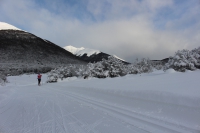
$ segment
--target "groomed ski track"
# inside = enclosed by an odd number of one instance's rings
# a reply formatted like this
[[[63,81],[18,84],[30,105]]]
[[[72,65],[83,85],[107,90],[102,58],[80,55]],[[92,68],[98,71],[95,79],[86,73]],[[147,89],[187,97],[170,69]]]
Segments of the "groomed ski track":
[[[195,133],[199,133],[200,130],[193,128],[159,117],[154,117],[136,109],[137,104],[141,108],[148,106],[153,107],[152,111],[156,108],[158,109],[172,111],[176,114],[180,111],[184,114],[188,115],[188,112],[199,115],[199,108],[180,105],[159,101],[148,100],[131,97],[124,95],[118,95],[116,98],[115,92],[111,93],[94,88],[86,88],[74,85],[75,86],[70,85],[66,86],[66,83],[44,84],[38,87],[36,83],[32,84],[12,86],[12,93],[11,95],[0,103],[0,133],[113,133],[111,132],[120,133]],[[0,88],[3,89],[7,89],[11,86]]]

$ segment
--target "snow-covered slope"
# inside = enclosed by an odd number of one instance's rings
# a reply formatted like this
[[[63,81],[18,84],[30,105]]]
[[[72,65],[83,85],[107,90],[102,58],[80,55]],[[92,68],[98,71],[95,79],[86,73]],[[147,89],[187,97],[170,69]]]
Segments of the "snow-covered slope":
[[[83,47],[79,48],[78,48],[71,46],[67,46],[63,48],[75,55],[80,51],[84,49]]]
[[[97,50],[81,47],[82,48],[78,48],[71,46],[67,46],[63,48],[65,49],[73,54],[79,56],[83,56],[81,55],[87,54],[87,56],[90,56],[94,54],[99,54],[100,52],[101,51]]]
[[[102,79],[91,79],[69,78],[53,84],[49,84],[45,83],[47,76],[45,75],[42,76],[42,86],[37,86],[37,75],[27,75],[8,77],[9,83],[4,86],[0,86],[0,133],[77,133],[147,133],[200,133],[200,91],[199,87],[200,71],[188,71],[185,73],[176,72],[172,69],[165,72],[161,71],[157,71],[148,74],[134,75],[128,75],[123,77]]]
[[[14,26],[4,22],[0,22],[0,30],[22,30]]]
[[[112,56],[120,60],[124,61],[126,60],[122,59],[115,55]]]

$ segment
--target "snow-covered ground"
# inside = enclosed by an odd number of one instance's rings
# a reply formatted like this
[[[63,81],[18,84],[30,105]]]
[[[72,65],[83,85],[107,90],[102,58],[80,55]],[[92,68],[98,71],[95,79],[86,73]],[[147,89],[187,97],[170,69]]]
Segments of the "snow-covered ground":
[[[84,133],[150,133],[200,133],[200,89],[199,85],[200,77],[200,71],[188,71],[185,73],[180,73],[173,70],[168,70],[167,72],[157,71],[149,74],[133,75],[128,75],[124,77],[101,79],[97,79],[93,78],[89,79],[71,78],[66,79],[57,83],[45,83],[47,76],[43,75],[42,82],[43,80],[42,86],[37,86],[37,82],[36,75],[31,75],[13,76],[8,78],[10,83],[0,87],[0,133]]]

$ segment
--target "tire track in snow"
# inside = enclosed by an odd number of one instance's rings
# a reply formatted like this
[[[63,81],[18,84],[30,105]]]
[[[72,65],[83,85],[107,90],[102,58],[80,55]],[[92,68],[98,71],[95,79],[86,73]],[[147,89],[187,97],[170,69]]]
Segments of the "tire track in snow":
[[[89,106],[92,104],[90,102],[86,102],[84,101],[86,100],[82,99],[77,98],[80,96],[76,97],[70,96],[68,93],[67,96],[69,97],[75,100],[76,101],[78,101],[80,103],[85,103]],[[129,124],[135,127],[135,129],[136,127],[138,132],[138,129],[140,133],[151,133],[149,131],[144,129],[139,126],[132,125],[133,124],[127,123]],[[64,95],[63,92],[58,93],[58,91],[59,90],[54,89],[50,87],[50,88],[54,90],[54,92],[55,92],[60,95],[62,95],[66,96],[67,95]],[[77,118],[73,116],[74,120],[75,118],[77,122],[78,120],[81,124],[82,122],[77,119]],[[99,104],[97,107],[101,107],[102,108]],[[109,118],[113,118],[113,116],[112,116]],[[84,122],[83,124],[85,124]],[[95,132],[94,130],[93,132]],[[104,110],[103,111],[104,113]]]
[[[46,101],[43,103],[35,104],[34,108],[38,109],[37,110],[35,114],[33,116],[28,122],[24,120],[24,117],[23,120],[23,128],[21,129],[16,129],[18,130],[14,129],[11,131],[15,132],[16,132],[16,131],[21,133],[25,132],[28,133],[26,132],[31,132],[33,130],[37,127],[41,127],[41,123],[39,121],[40,117],[39,119],[39,114],[40,116],[41,112],[45,105]],[[36,125],[32,126],[31,130],[30,128],[29,130],[29,127],[28,127],[31,122],[34,121],[35,118],[38,118],[37,123]],[[19,108],[21,105],[22,107],[23,108],[25,112],[29,112],[27,111],[26,111],[24,107],[24,103],[23,102],[19,102],[21,103],[18,103],[17,107]],[[24,115],[26,113],[21,113]],[[42,108],[41,106],[42,104]]]
[[[59,104],[57,104],[59,108],[62,120],[62,124],[63,126],[64,132],[67,132],[68,131],[66,127],[65,126],[65,122],[63,118],[64,118],[63,112],[61,108],[61,104],[60,106],[59,101],[56,102]],[[57,96],[57,95],[56,94],[56,96]]]
[[[33,130],[37,127],[39,127],[39,133],[42,131],[40,131],[42,124],[40,121],[40,116],[42,112],[42,108],[43,110],[46,104],[47,100],[45,100],[43,104],[42,102],[40,106],[40,104],[36,104],[36,103],[37,103],[35,99],[35,104],[37,105],[35,107],[37,110],[35,114],[31,119],[26,125],[26,128],[24,129],[28,129],[28,125],[36,118],[37,118],[37,124],[33,126],[33,128],[27,131],[29,132]]]
[[[67,132],[70,128],[71,129],[70,132],[70,133],[74,132],[72,133],[89,133],[90,131],[94,132],[96,131],[93,131],[93,128],[99,124],[96,123],[95,122],[91,128],[86,127],[82,127],[82,125],[87,125],[87,123],[84,123],[75,117],[76,116],[72,115],[80,111],[77,111],[73,112],[66,115],[63,115],[62,108],[59,102],[61,102],[57,99],[59,99],[59,97],[57,93],[53,92],[53,93],[51,92],[53,95],[57,95],[56,96],[56,99],[55,96],[54,97],[56,104],[58,108],[55,108],[60,110],[60,117],[55,117],[58,118],[62,119],[63,131]],[[62,118],[67,117],[74,121],[75,121],[75,123],[71,123],[69,124],[64,122],[64,119]],[[66,126],[68,127],[65,127]]]
[[[76,131],[76,133],[87,133],[87,129],[83,128],[81,128],[81,125],[85,125],[87,124],[80,121],[80,120],[75,117],[76,116],[71,115],[71,118],[77,122],[73,124],[76,126],[73,126],[74,131]]]
[[[13,113],[17,110],[13,111],[12,107],[13,108],[19,109],[16,107],[19,107],[18,104],[14,104],[18,97],[18,93],[16,90],[15,93],[10,96],[5,103],[3,103],[0,109],[0,115],[1,121],[3,118],[3,121],[0,122],[0,129],[2,130],[8,128],[8,125],[11,125],[12,122],[14,120],[16,119],[16,115],[12,118],[12,121],[11,121],[10,121],[7,119],[1,117],[2,116],[9,111],[11,111],[13,115],[14,114],[16,113]],[[9,132],[11,131],[9,128]]]
[[[17,100],[18,95],[17,97],[17,93],[16,91],[14,96],[14,94],[8,98],[10,99],[8,101],[6,98],[7,102],[0,106],[0,116],[2,114],[13,107],[12,104],[12,102],[13,104],[16,98]],[[11,106],[8,106],[9,105]]]
[[[30,111],[32,109],[37,108],[37,111],[33,113],[34,115],[28,123],[25,123],[25,116],[20,117],[23,120],[20,120],[21,124],[25,124],[24,127],[21,125],[23,128],[19,130],[6,130],[10,133],[22,132],[26,133],[30,132],[35,132],[37,133],[44,131],[40,130],[41,126],[48,126],[52,126],[55,121],[55,132],[85,133],[94,132],[99,132],[95,131],[95,127],[102,123],[103,119],[100,119],[90,125],[88,125],[72,114],[77,112],[68,113],[67,115],[64,115],[62,110],[64,109],[59,102],[63,99],[59,96],[63,96],[71,100],[72,99],[77,102],[86,105],[104,112],[108,115],[109,119],[113,120],[115,118],[129,125],[131,125],[137,129],[139,133],[144,132],[173,132],[200,132],[189,128],[172,123],[154,118],[134,112],[128,109],[123,108],[122,106],[112,105],[109,101],[106,103],[97,99],[93,98],[89,98],[83,95],[83,96],[74,92],[73,93],[50,87],[44,87],[42,91],[36,90],[35,94],[25,92],[23,95],[34,96],[35,100],[35,107],[28,106],[31,108],[25,108],[27,103],[31,102],[31,99],[27,99],[27,97],[21,96],[20,91],[14,95],[16,97],[9,98],[8,104],[5,105],[5,108],[0,109],[0,111],[7,109],[12,112],[17,111],[18,113],[19,111],[13,109],[21,108],[25,111],[24,113],[20,111],[20,115],[24,115],[26,111]],[[41,113],[49,113],[52,118],[54,117],[54,121],[53,119],[41,122]],[[70,123],[64,122],[66,117],[70,119],[75,122]],[[46,128],[48,129],[43,132],[51,132],[53,131],[52,127]],[[17,121],[18,116],[14,115],[15,117],[14,121]],[[26,102],[19,102],[24,100],[29,100]],[[45,93],[40,95],[44,90]],[[46,99],[45,95],[49,95]],[[15,101],[18,101],[15,106]],[[29,126],[29,123],[34,124]],[[10,106],[14,107],[9,109]],[[81,126],[85,124],[87,126]],[[152,130],[152,126],[155,130]],[[8,121],[11,122],[13,121]],[[13,124],[8,124],[11,125]]]
[[[62,117],[58,117],[57,114],[56,109],[56,105],[57,105],[54,100],[55,100],[55,98],[51,98],[51,100],[49,100],[48,104],[45,106],[43,107],[46,108],[48,113],[50,114],[51,118],[52,119],[48,121],[51,122],[51,130],[47,131],[44,132],[50,132],[55,133],[58,131],[56,130],[61,130],[63,133],[64,131],[62,124],[59,122],[59,119],[62,119]],[[45,123],[48,122],[47,120]]]
[[[101,122],[102,124],[102,119],[99,120],[94,123],[90,126],[89,127],[88,124],[81,121],[72,114],[74,114],[80,111],[73,112],[66,115],[63,115],[62,110],[62,108],[59,102],[61,102],[57,99],[59,99],[60,94],[54,92],[54,91],[52,92],[51,92],[53,95],[56,95],[56,99],[55,96],[54,97],[54,102],[57,107],[56,109],[59,109],[60,111],[59,110],[58,115],[61,117],[55,117],[58,119],[60,118],[62,120],[62,124],[60,124],[60,126],[63,125],[63,132],[65,132],[69,131],[71,133],[87,133],[92,132],[96,133],[98,132],[93,129],[100,124]],[[69,124],[64,122],[64,117],[67,117],[73,121],[76,121],[74,122]],[[51,113],[49,108],[48,110],[53,116],[52,111]],[[56,114],[55,112],[55,116],[57,116]],[[51,93],[49,91],[47,92]],[[71,96],[70,99],[72,99]],[[57,121],[56,119],[55,121]],[[87,126],[85,126],[86,124]]]
[[[164,131],[172,133],[187,132],[185,131],[190,132],[199,133],[199,131],[194,129],[172,123],[158,119],[147,116],[134,112],[130,110],[124,109],[120,107],[97,101],[93,99],[86,98],[82,96],[70,93],[65,91],[65,93],[61,92],[60,95],[64,95],[64,94],[71,97],[80,102],[84,102],[90,105],[88,106],[92,106],[91,105],[103,110],[109,112],[109,114],[115,113],[115,117],[119,117],[124,120],[127,121],[126,118],[128,118],[131,123],[135,123],[130,125],[139,125],[135,127],[147,129],[147,131],[151,131],[151,127],[156,127],[154,128],[158,130],[157,131],[165,132]],[[140,125],[144,125],[144,123],[149,126],[140,127],[142,126]],[[59,92],[59,90],[57,88],[55,92]],[[52,88],[50,88],[54,90],[56,89]],[[154,132],[153,130],[152,132]]]
[[[96,127],[102,123],[104,118],[102,118],[98,120],[89,127],[88,126],[87,133],[89,133],[91,131],[95,132],[94,129]]]
[[[74,118],[72,117],[74,113],[77,113],[77,111],[69,113],[65,115],[63,114],[61,105],[59,103],[60,101],[58,100],[59,98],[56,93],[47,91],[45,88],[44,90],[46,90],[46,92],[52,96],[51,102],[52,104],[52,106],[48,106],[46,107],[48,112],[50,113],[52,118],[53,118],[52,120],[52,124],[53,124],[51,132],[55,133],[58,132],[63,132],[68,133],[66,132],[73,133],[82,133],[83,129],[82,128],[81,129],[79,125],[73,126],[67,128],[68,124],[67,125],[64,121],[64,117],[72,118],[74,121]],[[70,129],[71,129],[71,131],[67,131]],[[84,131],[83,133],[85,133]]]

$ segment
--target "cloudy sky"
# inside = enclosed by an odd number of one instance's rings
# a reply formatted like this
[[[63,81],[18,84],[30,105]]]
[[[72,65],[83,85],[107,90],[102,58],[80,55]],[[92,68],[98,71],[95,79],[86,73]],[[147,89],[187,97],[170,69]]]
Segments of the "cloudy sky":
[[[96,49],[109,54],[114,54],[132,63],[137,58],[163,59],[174,54],[178,50],[187,49],[191,50],[200,46],[200,0],[0,0],[0,21],[8,23],[26,31],[30,32],[38,36],[51,41],[62,47],[69,45],[77,47],[82,47]]]

